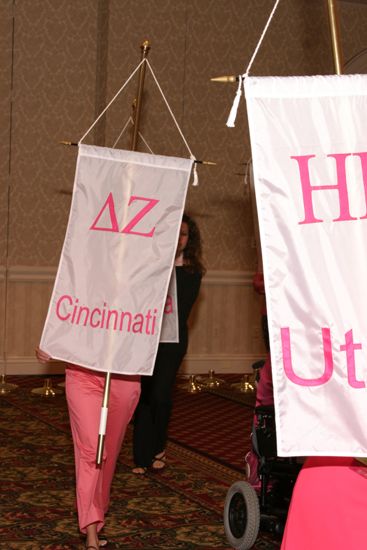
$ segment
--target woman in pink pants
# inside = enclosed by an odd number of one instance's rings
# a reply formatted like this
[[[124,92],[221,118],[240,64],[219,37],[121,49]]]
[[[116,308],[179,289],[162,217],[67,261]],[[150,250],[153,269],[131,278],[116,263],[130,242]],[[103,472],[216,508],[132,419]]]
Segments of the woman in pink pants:
[[[133,414],[140,395],[140,376],[111,375],[111,379],[107,422],[102,465],[97,467],[96,458],[100,417],[105,378],[105,374],[69,364],[66,370],[66,394],[74,446],[76,478],[76,492],[79,526],[81,531],[87,535],[86,548],[92,550],[105,545],[107,541],[99,540],[98,534],[104,525],[105,517],[109,504],[111,484],[118,456],[127,426]],[[43,351],[37,348],[36,353],[38,360],[43,364],[51,358]]]

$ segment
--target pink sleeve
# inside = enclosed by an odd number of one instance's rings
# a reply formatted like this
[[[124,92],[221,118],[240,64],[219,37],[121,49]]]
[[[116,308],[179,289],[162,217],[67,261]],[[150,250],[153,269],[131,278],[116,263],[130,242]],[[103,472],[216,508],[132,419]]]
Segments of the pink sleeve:
[[[270,355],[268,354],[264,365],[260,371],[260,379],[257,386],[256,399],[256,406],[273,405],[274,401],[273,394],[273,389],[272,376]]]

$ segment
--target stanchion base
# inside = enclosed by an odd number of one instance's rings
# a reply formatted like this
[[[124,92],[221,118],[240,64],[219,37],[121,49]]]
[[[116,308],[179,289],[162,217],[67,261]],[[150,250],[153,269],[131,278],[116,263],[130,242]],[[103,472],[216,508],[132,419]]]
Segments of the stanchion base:
[[[52,385],[51,379],[47,378],[44,382],[44,386],[41,388],[35,388],[31,390],[31,394],[38,395],[42,397],[54,397],[59,394],[63,393],[61,389],[53,388]]]
[[[197,382],[195,375],[191,375],[190,374],[189,379],[187,384],[183,384],[179,386],[180,388],[185,390],[189,393],[197,393],[201,391],[202,389],[201,385]]]
[[[4,395],[9,393],[19,387],[18,386],[18,385],[11,383],[7,383],[5,380],[5,375],[3,374],[1,375],[0,388],[0,395]]]
[[[207,388],[211,389],[216,388],[226,383],[225,382],[225,381],[215,376],[215,371],[213,370],[209,370],[208,377],[200,377],[198,380],[200,384],[204,389]]]
[[[245,374],[240,382],[231,384],[231,387],[243,393],[254,393],[256,390],[255,386],[250,382],[250,376],[249,374]]]

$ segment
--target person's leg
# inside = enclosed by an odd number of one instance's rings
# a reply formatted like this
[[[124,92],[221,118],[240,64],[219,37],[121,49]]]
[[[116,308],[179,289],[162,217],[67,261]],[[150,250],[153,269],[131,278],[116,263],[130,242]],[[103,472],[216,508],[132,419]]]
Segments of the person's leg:
[[[79,525],[81,532],[86,533],[88,525],[96,525],[90,528],[91,538],[94,531],[98,531],[104,526],[104,508],[102,498],[102,469],[96,467],[96,456],[104,380],[103,376],[94,373],[86,369],[68,368],[66,372],[66,393],[72,434],[74,445],[76,480],[76,491]]]
[[[164,461],[160,460],[164,455],[168,434],[168,429],[172,406],[172,393],[176,378],[177,373],[183,358],[183,353],[179,345],[172,344],[161,345],[158,353],[152,381],[150,400],[150,406],[152,411],[153,425],[153,454],[158,460],[153,461],[153,468],[157,469],[161,469],[165,466]]]
[[[128,425],[131,419],[139,399],[140,391],[140,376],[128,376],[112,375],[111,380],[108,413],[105,441],[104,444],[102,497],[103,501],[104,511],[106,514],[108,508],[110,496],[110,490],[117,460],[125,434]]]
[[[139,402],[136,408],[134,417],[133,440],[133,457],[136,468],[133,469],[133,473],[140,474],[145,474],[146,468],[150,466],[153,458],[153,421],[152,412],[150,404],[150,396],[153,376],[141,376],[141,393]]]

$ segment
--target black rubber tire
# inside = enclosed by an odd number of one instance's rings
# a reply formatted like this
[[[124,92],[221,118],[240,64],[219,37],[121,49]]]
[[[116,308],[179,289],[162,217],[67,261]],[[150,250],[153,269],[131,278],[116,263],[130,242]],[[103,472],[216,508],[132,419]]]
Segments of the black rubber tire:
[[[228,543],[234,548],[238,550],[249,550],[255,543],[258,535],[260,523],[260,510],[258,497],[254,489],[248,482],[242,481],[238,481],[231,486],[227,493],[224,509],[224,528]]]

